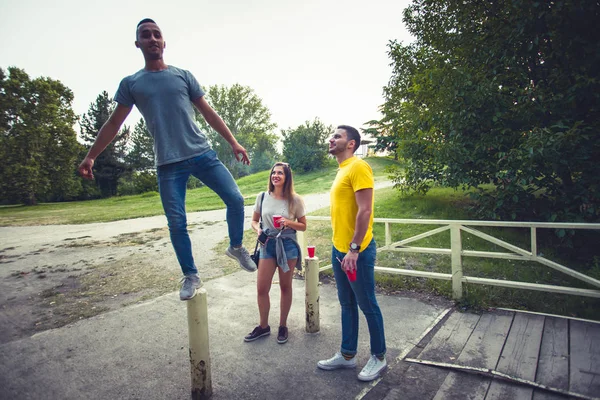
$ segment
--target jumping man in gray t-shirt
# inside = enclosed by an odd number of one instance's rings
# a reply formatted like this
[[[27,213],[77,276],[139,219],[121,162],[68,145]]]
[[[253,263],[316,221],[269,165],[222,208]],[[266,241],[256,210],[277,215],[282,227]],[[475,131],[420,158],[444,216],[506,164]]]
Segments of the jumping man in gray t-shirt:
[[[247,152],[237,141],[223,121],[207,102],[199,84],[190,72],[166,64],[163,59],[163,52],[166,45],[160,29],[152,19],[144,19],[137,25],[135,45],[141,50],[145,60],[145,68],[122,80],[115,96],[117,106],[105,124],[101,128],[93,145],[79,167],[79,172],[84,178],[94,179],[92,168],[96,158],[113,140],[134,105],[140,110],[154,139],[154,148],[160,196],[168,223],[172,243],[184,276],[180,294],[182,300],[190,299],[201,282],[192,254],[191,242],[188,234],[185,201],[187,181],[192,174],[218,194],[226,205],[230,245],[226,251],[228,256],[237,260],[242,268],[251,272],[256,270],[256,266],[243,246],[244,200],[236,183],[230,173],[217,157],[207,140],[194,121],[194,105],[209,124],[231,145],[236,158],[245,164],[251,164]]]

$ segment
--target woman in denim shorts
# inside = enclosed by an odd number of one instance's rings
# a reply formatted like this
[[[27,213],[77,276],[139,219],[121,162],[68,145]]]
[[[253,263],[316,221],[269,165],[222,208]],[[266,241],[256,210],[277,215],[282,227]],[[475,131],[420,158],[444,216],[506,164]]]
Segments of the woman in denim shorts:
[[[245,337],[245,341],[250,342],[270,334],[270,327],[268,323],[270,304],[269,292],[274,274],[277,269],[279,275],[280,297],[280,315],[277,341],[281,344],[286,343],[288,339],[287,318],[292,304],[292,281],[295,267],[299,267],[300,250],[296,237],[296,231],[306,231],[305,207],[301,197],[295,193],[291,169],[287,163],[277,162],[271,169],[268,185],[268,191],[258,195],[256,202],[251,226],[258,233],[261,244],[257,278],[257,298],[260,320],[259,325],[255,327],[253,331]]]

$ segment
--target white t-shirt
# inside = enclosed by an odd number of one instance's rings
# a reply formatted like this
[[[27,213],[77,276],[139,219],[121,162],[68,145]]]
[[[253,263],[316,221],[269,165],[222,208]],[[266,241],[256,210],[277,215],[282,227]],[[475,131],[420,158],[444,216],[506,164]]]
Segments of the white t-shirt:
[[[284,200],[276,199],[266,192],[265,191],[264,199],[264,203],[262,207],[262,222],[263,230],[267,228],[275,229],[273,222],[273,215],[280,215],[290,220],[294,221],[301,217],[305,216],[304,202],[298,196],[296,202],[295,213],[291,215],[288,206],[288,201]],[[260,205],[262,193],[258,194],[255,204],[254,212],[260,212]]]

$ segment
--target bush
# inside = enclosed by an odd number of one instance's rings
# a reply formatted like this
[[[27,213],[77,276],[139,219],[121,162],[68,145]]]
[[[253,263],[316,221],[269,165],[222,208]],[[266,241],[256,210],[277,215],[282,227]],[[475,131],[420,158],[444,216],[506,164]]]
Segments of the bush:
[[[147,192],[158,192],[158,185],[156,173],[155,171],[135,171],[130,175],[120,178],[118,186],[118,195],[130,195],[139,194]]]

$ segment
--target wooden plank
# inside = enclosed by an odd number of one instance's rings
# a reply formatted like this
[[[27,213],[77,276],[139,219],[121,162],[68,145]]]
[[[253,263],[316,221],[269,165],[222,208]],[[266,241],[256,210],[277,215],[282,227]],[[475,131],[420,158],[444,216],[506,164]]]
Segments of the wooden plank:
[[[540,383],[513,376],[491,369],[480,368],[463,365],[415,359],[406,357],[404,361],[423,365],[427,365],[435,367],[449,369],[453,371],[460,371],[470,373],[472,373],[493,379],[498,379],[515,384],[522,385],[537,389],[548,391],[552,393],[556,393],[571,397],[574,399],[591,400],[600,400],[598,397],[591,397],[587,395],[576,393],[569,391],[546,386]]]
[[[496,367],[499,358],[510,329],[514,313],[504,313],[484,314],[481,318],[463,350],[460,354],[456,362],[458,364],[491,369]],[[450,372],[436,394],[433,400],[475,400],[484,398],[490,384],[491,379],[461,372]]]
[[[419,358],[435,361],[446,362],[453,362],[460,354],[480,319],[480,315],[469,313],[454,312],[448,319],[432,339],[420,355]]]
[[[578,321],[570,321],[570,391],[593,396],[600,396],[600,325]]]
[[[569,339],[568,320],[563,318],[554,318],[546,317],[544,327],[540,351],[536,376],[536,382],[556,388],[560,389],[569,390],[569,347],[568,343]],[[536,389],[533,396],[533,400],[564,400],[564,396],[547,392],[542,390]]]
[[[475,314],[454,312],[426,346],[417,358],[443,362],[452,362],[458,357],[469,338],[478,321],[481,316]],[[448,370],[427,366],[413,364],[406,371],[398,385],[406,399],[431,399],[448,374]]]
[[[507,339],[496,369],[500,372],[516,377],[533,381],[535,379],[537,364],[544,324],[545,317],[536,315],[516,313]],[[485,400],[518,400],[525,399],[529,400],[532,398],[533,388],[503,382],[495,380],[491,382],[487,395],[486,394]]]

